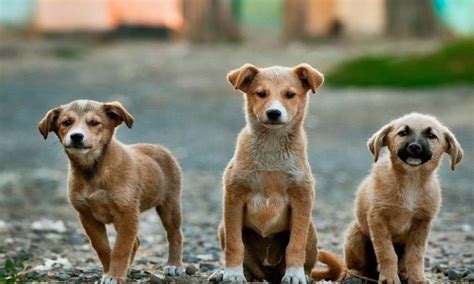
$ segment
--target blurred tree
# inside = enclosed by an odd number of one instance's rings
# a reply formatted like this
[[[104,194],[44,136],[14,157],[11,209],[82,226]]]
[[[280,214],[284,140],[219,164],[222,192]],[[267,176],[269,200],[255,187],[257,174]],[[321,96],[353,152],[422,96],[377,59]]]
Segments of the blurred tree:
[[[185,33],[185,37],[194,42],[203,42],[221,40],[235,40],[239,39],[240,35],[237,18],[238,13],[236,11],[238,7],[235,0],[184,0],[184,13],[186,21]]]
[[[387,33],[391,35],[400,36],[416,36],[420,37],[433,35],[438,29],[434,12],[432,0],[386,0],[387,22]]]
[[[308,4],[308,0],[285,0],[283,5],[284,9],[284,17],[285,37],[290,40],[304,39],[306,36],[306,19]]]

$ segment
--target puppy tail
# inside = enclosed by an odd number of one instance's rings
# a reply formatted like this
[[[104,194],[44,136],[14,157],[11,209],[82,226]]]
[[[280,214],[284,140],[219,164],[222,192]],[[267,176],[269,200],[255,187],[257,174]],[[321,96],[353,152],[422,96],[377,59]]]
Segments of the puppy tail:
[[[312,279],[318,281],[323,280],[334,281],[338,281],[341,277],[344,270],[344,263],[342,259],[338,256],[332,253],[325,251],[318,251],[318,260],[322,262],[328,266],[327,268],[313,268],[311,275]]]

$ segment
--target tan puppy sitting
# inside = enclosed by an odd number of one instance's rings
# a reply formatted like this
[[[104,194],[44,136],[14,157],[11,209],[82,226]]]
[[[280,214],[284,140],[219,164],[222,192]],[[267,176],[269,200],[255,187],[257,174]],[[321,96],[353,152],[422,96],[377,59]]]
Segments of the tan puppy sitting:
[[[432,116],[413,113],[397,119],[382,127],[368,142],[369,151],[375,156],[375,164],[370,175],[359,186],[356,202],[356,221],[351,224],[348,230],[345,243],[345,261],[348,271],[347,277],[356,275],[374,278],[387,283],[399,283],[401,278],[408,279],[409,283],[425,282],[424,265],[425,250],[432,221],[438,212],[441,201],[441,190],[437,175],[437,171],[442,159],[443,153],[447,153],[451,159],[451,169],[453,170],[463,157],[463,150],[451,131]],[[379,158],[379,153],[383,147],[387,147],[389,154]]]
[[[316,231],[311,219],[311,213],[315,196],[313,175],[307,158],[306,139],[303,123],[309,98],[307,93],[310,89],[314,94],[323,82],[323,74],[305,63],[292,68],[275,66],[267,68],[259,68],[249,63],[230,72],[227,77],[228,81],[236,90],[240,90],[245,96],[245,109],[247,125],[240,132],[235,153],[224,173],[224,210],[223,219],[219,229],[220,242],[225,254],[225,270],[214,274],[210,280],[239,281],[263,281],[297,283],[305,283],[318,258]],[[330,277],[339,275],[340,271],[333,271],[332,267],[337,267],[338,259],[330,254],[321,252],[320,260],[328,263],[330,269],[314,271],[318,277]]]
[[[169,253],[168,264],[165,268],[165,274],[175,276],[182,274],[182,245],[180,197],[181,187],[181,170],[176,160],[168,150],[158,145],[144,144],[124,145],[115,138],[115,128],[124,122],[131,129],[134,119],[119,102],[103,103],[86,100],[79,100],[50,110],[39,124],[39,130],[46,140],[49,132],[54,132],[62,144],[69,159],[68,192],[69,201],[77,211],[83,227],[103,266],[104,276],[101,282],[108,283],[124,282],[130,265],[139,246],[138,231],[140,213],[151,208],[155,208],[161,219],[167,234],[169,245]],[[105,224],[112,224],[117,232],[117,239],[112,249],[109,244]]]

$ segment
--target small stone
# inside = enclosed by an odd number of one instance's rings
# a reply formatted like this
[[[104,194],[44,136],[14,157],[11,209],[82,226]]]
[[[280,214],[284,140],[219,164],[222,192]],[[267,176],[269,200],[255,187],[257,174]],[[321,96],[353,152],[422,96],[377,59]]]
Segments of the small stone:
[[[452,281],[456,281],[461,279],[462,278],[467,275],[467,270],[461,271],[454,269],[449,269],[448,272],[448,279]]]
[[[210,261],[215,260],[215,256],[212,254],[200,254],[196,256],[199,260],[206,261]]]
[[[432,267],[431,272],[436,273],[444,273],[447,269],[447,265],[445,264],[436,264]]]
[[[192,265],[187,266],[185,271],[187,275],[194,275],[198,270],[198,269],[195,265],[191,264]]]
[[[156,284],[163,283],[165,279],[164,277],[160,275],[152,274],[150,277],[150,283],[152,284]]]
[[[463,282],[464,280],[470,283],[473,282],[474,282],[474,273],[472,272],[468,273],[463,279],[462,277]]]

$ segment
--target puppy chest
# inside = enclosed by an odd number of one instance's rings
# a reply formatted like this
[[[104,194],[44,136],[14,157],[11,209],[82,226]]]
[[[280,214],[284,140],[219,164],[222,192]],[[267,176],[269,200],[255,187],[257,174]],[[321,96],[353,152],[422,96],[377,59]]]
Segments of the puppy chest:
[[[258,232],[264,237],[287,229],[289,225],[289,207],[288,198],[284,195],[276,193],[268,195],[256,193],[250,196],[246,207],[245,222],[246,226],[252,228]]]
[[[110,195],[107,191],[103,190],[97,190],[90,194],[77,194],[70,197],[70,201],[73,206],[80,212],[87,212],[92,214],[97,221],[107,224],[113,222],[113,213],[115,208],[114,203]]]

